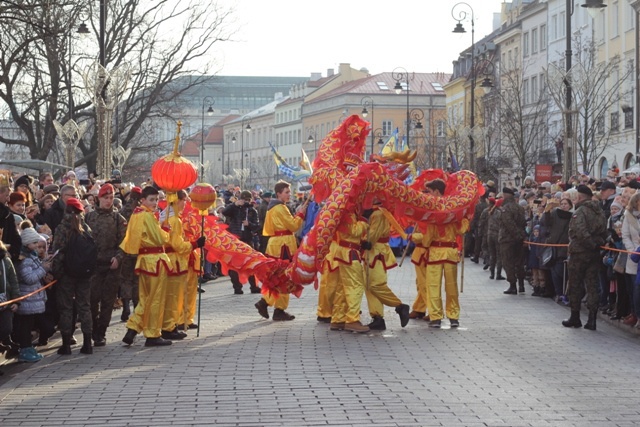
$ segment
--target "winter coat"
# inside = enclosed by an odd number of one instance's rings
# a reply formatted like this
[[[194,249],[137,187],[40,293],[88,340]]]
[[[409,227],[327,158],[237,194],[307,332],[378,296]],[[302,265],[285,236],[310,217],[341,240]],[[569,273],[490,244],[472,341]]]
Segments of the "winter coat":
[[[257,232],[259,224],[257,211],[252,207],[239,206],[234,203],[231,203],[223,209],[222,213],[227,220],[228,228],[229,232],[239,237],[241,241],[251,245],[253,240],[253,235]],[[242,223],[245,219],[250,224],[245,228]]]
[[[0,294],[4,293],[7,301],[15,299],[20,297],[20,291],[15,270],[10,258],[6,253],[1,259],[2,265],[0,265]],[[8,307],[7,306],[0,307],[0,312]]]
[[[56,230],[56,229],[62,220],[65,214],[66,206],[60,197],[49,209],[44,212],[43,219],[45,224],[48,225],[54,235]]]
[[[51,271],[55,278],[60,279],[64,273],[64,261],[68,246],[69,238],[69,234],[71,227],[71,217],[75,214],[65,213],[63,219],[58,226],[57,232],[55,233],[53,243],[53,251],[59,251],[57,255],[53,258],[53,262]],[[85,222],[83,217],[81,223],[83,228],[87,233],[92,234],[89,226]]]
[[[637,218],[634,216],[632,211],[626,210],[624,215],[624,219],[622,225],[622,237],[624,246],[627,251],[635,251],[638,246],[640,246],[640,224]],[[638,264],[632,261],[631,256],[628,256],[625,268],[625,273],[636,275],[638,268]]]
[[[2,236],[2,241],[9,246],[8,251],[11,256],[12,262],[17,263],[21,250],[22,245],[20,235],[17,228],[13,214],[6,205],[0,203],[0,227],[3,231]]]
[[[500,220],[499,243],[512,243],[523,242],[526,237],[526,226],[525,213],[523,207],[516,203],[514,198],[505,198],[501,208],[502,212],[500,216]]]
[[[20,291],[20,295],[23,296],[38,290],[43,286],[42,279],[46,276],[46,272],[36,252],[32,252],[23,247],[23,251],[20,257],[21,259],[17,265],[17,274]],[[46,292],[41,291],[22,301],[17,311],[17,314],[24,315],[28,315],[44,313],[47,296]]]
[[[569,228],[569,223],[573,214],[571,211],[566,211],[556,208],[547,213],[546,211],[541,220],[541,228],[546,229],[546,243],[553,244],[569,244],[569,236],[568,232]],[[554,256],[554,261],[562,261],[568,258],[568,249],[565,245],[561,247],[555,247]]]

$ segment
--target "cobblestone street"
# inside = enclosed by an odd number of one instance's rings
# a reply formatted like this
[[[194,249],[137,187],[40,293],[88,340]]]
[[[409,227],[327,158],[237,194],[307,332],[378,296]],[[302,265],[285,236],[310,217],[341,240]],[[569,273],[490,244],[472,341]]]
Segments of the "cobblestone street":
[[[53,348],[45,352],[45,360],[29,366],[8,366],[0,390],[0,426],[70,425],[124,425],[318,426],[639,426],[640,414],[637,393],[637,367],[638,337],[600,320],[597,331],[563,328],[560,323],[570,312],[551,300],[521,295],[502,295],[507,283],[489,280],[488,273],[467,258],[460,328],[432,329],[423,320],[414,320],[403,330],[393,309],[386,308],[387,331],[360,335],[333,331],[315,320],[317,292],[309,286],[299,300],[292,297],[289,312],[297,316],[294,321],[277,323],[261,319],[253,306],[260,296],[248,294],[234,295],[229,281],[225,278],[204,284],[201,337],[190,331],[187,339],[165,348],[145,348],[141,336],[129,349],[120,342],[126,328],[119,322],[120,312],[115,312],[106,347],[94,349],[93,356],[80,355],[77,345],[72,356],[58,356]],[[413,266],[409,262],[390,272],[390,285],[402,300],[411,304],[416,293]],[[370,320],[363,302],[363,323]]]

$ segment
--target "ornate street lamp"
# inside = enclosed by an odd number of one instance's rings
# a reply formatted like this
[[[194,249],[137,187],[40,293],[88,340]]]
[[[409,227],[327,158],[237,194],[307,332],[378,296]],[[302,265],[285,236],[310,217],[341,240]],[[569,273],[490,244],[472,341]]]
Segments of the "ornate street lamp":
[[[475,32],[474,21],[474,12],[472,7],[468,4],[464,2],[459,2],[453,6],[451,12],[452,16],[457,22],[453,32],[459,34],[467,32],[461,22],[467,18],[470,13],[471,19],[471,90],[470,99],[471,103],[470,108],[470,127],[472,131],[475,124],[475,88],[476,84],[475,65],[475,41],[474,36]],[[473,171],[475,167],[475,142],[471,131],[469,134],[469,146],[470,156],[469,169]]]
[[[367,118],[369,111],[367,107],[371,106],[370,107],[371,111],[371,127],[375,126],[374,119],[374,103],[373,99],[369,96],[364,96],[360,102],[363,107],[361,114],[363,118]],[[374,151],[374,136],[371,132],[371,155]]]
[[[204,172],[205,168],[204,163],[204,149],[205,135],[204,125],[205,111],[205,107],[208,102],[209,106],[206,112],[209,116],[213,115],[214,111],[212,107],[215,103],[215,101],[211,96],[207,96],[203,99],[202,108],[201,138],[200,157],[200,181],[204,183]]]
[[[409,106],[410,86],[410,81],[408,73],[406,69],[401,67],[396,67],[392,72],[392,78],[397,81],[394,87],[394,91],[398,94],[402,93],[403,88],[400,82],[404,81],[406,85],[406,138],[407,146],[410,146],[409,136],[410,128],[410,110]]]

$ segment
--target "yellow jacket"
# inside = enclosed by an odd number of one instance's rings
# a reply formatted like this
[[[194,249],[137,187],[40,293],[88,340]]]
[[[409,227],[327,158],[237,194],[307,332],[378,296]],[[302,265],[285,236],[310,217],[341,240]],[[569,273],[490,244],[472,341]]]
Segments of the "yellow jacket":
[[[371,269],[375,267],[376,262],[381,262],[385,270],[389,270],[397,265],[395,257],[389,244],[390,228],[389,222],[379,209],[375,209],[369,218],[369,232],[367,238],[372,245],[372,249],[367,251],[367,261]]]
[[[124,252],[133,255],[138,255],[136,263],[135,270],[138,274],[145,274],[157,276],[160,271],[160,263],[163,262],[166,266],[167,270],[171,271],[171,264],[168,256],[164,251],[163,246],[169,242],[169,234],[161,229],[159,222],[152,211],[142,205],[134,210],[129,221],[126,234],[120,246]]]
[[[164,246],[173,268],[171,275],[179,275],[186,274],[188,271],[189,258],[193,248],[192,244],[184,238],[183,225],[179,217],[174,215],[169,218],[168,221],[170,228],[169,235],[170,237],[168,245]]]
[[[416,225],[414,232],[411,236],[411,241],[416,244],[411,256],[411,262],[418,266],[425,266],[428,261],[428,251],[426,247],[423,247],[422,243],[423,233],[420,232],[423,231],[423,226]]]
[[[284,258],[285,250],[289,250],[289,258],[293,256],[297,249],[297,241],[294,233],[299,230],[303,223],[303,218],[297,215],[293,216],[286,205],[281,202],[270,207],[267,211],[264,224],[263,231],[263,236],[270,236],[265,253],[270,256],[277,258]]]
[[[362,260],[360,248],[361,242],[364,239],[367,232],[368,224],[363,221],[358,221],[355,214],[351,214],[347,224],[341,226],[330,246],[329,253],[325,260],[328,264],[331,271],[335,271],[341,264],[351,265],[354,260],[359,262]]]
[[[469,222],[466,218],[460,222],[441,225],[431,224],[427,225],[425,233],[414,233],[412,239],[428,249],[427,264],[448,263],[457,263],[461,260],[458,249],[455,245],[457,241],[457,237],[464,234],[469,228]]]

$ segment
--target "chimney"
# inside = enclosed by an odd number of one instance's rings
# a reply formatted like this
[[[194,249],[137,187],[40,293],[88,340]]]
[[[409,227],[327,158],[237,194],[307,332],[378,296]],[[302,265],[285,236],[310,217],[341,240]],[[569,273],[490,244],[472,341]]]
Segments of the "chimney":
[[[322,78],[321,75],[321,73],[313,72],[311,74],[310,80],[312,81],[316,81]]]
[[[327,77],[330,77],[334,75],[334,69],[332,68],[328,69],[327,70]]]

